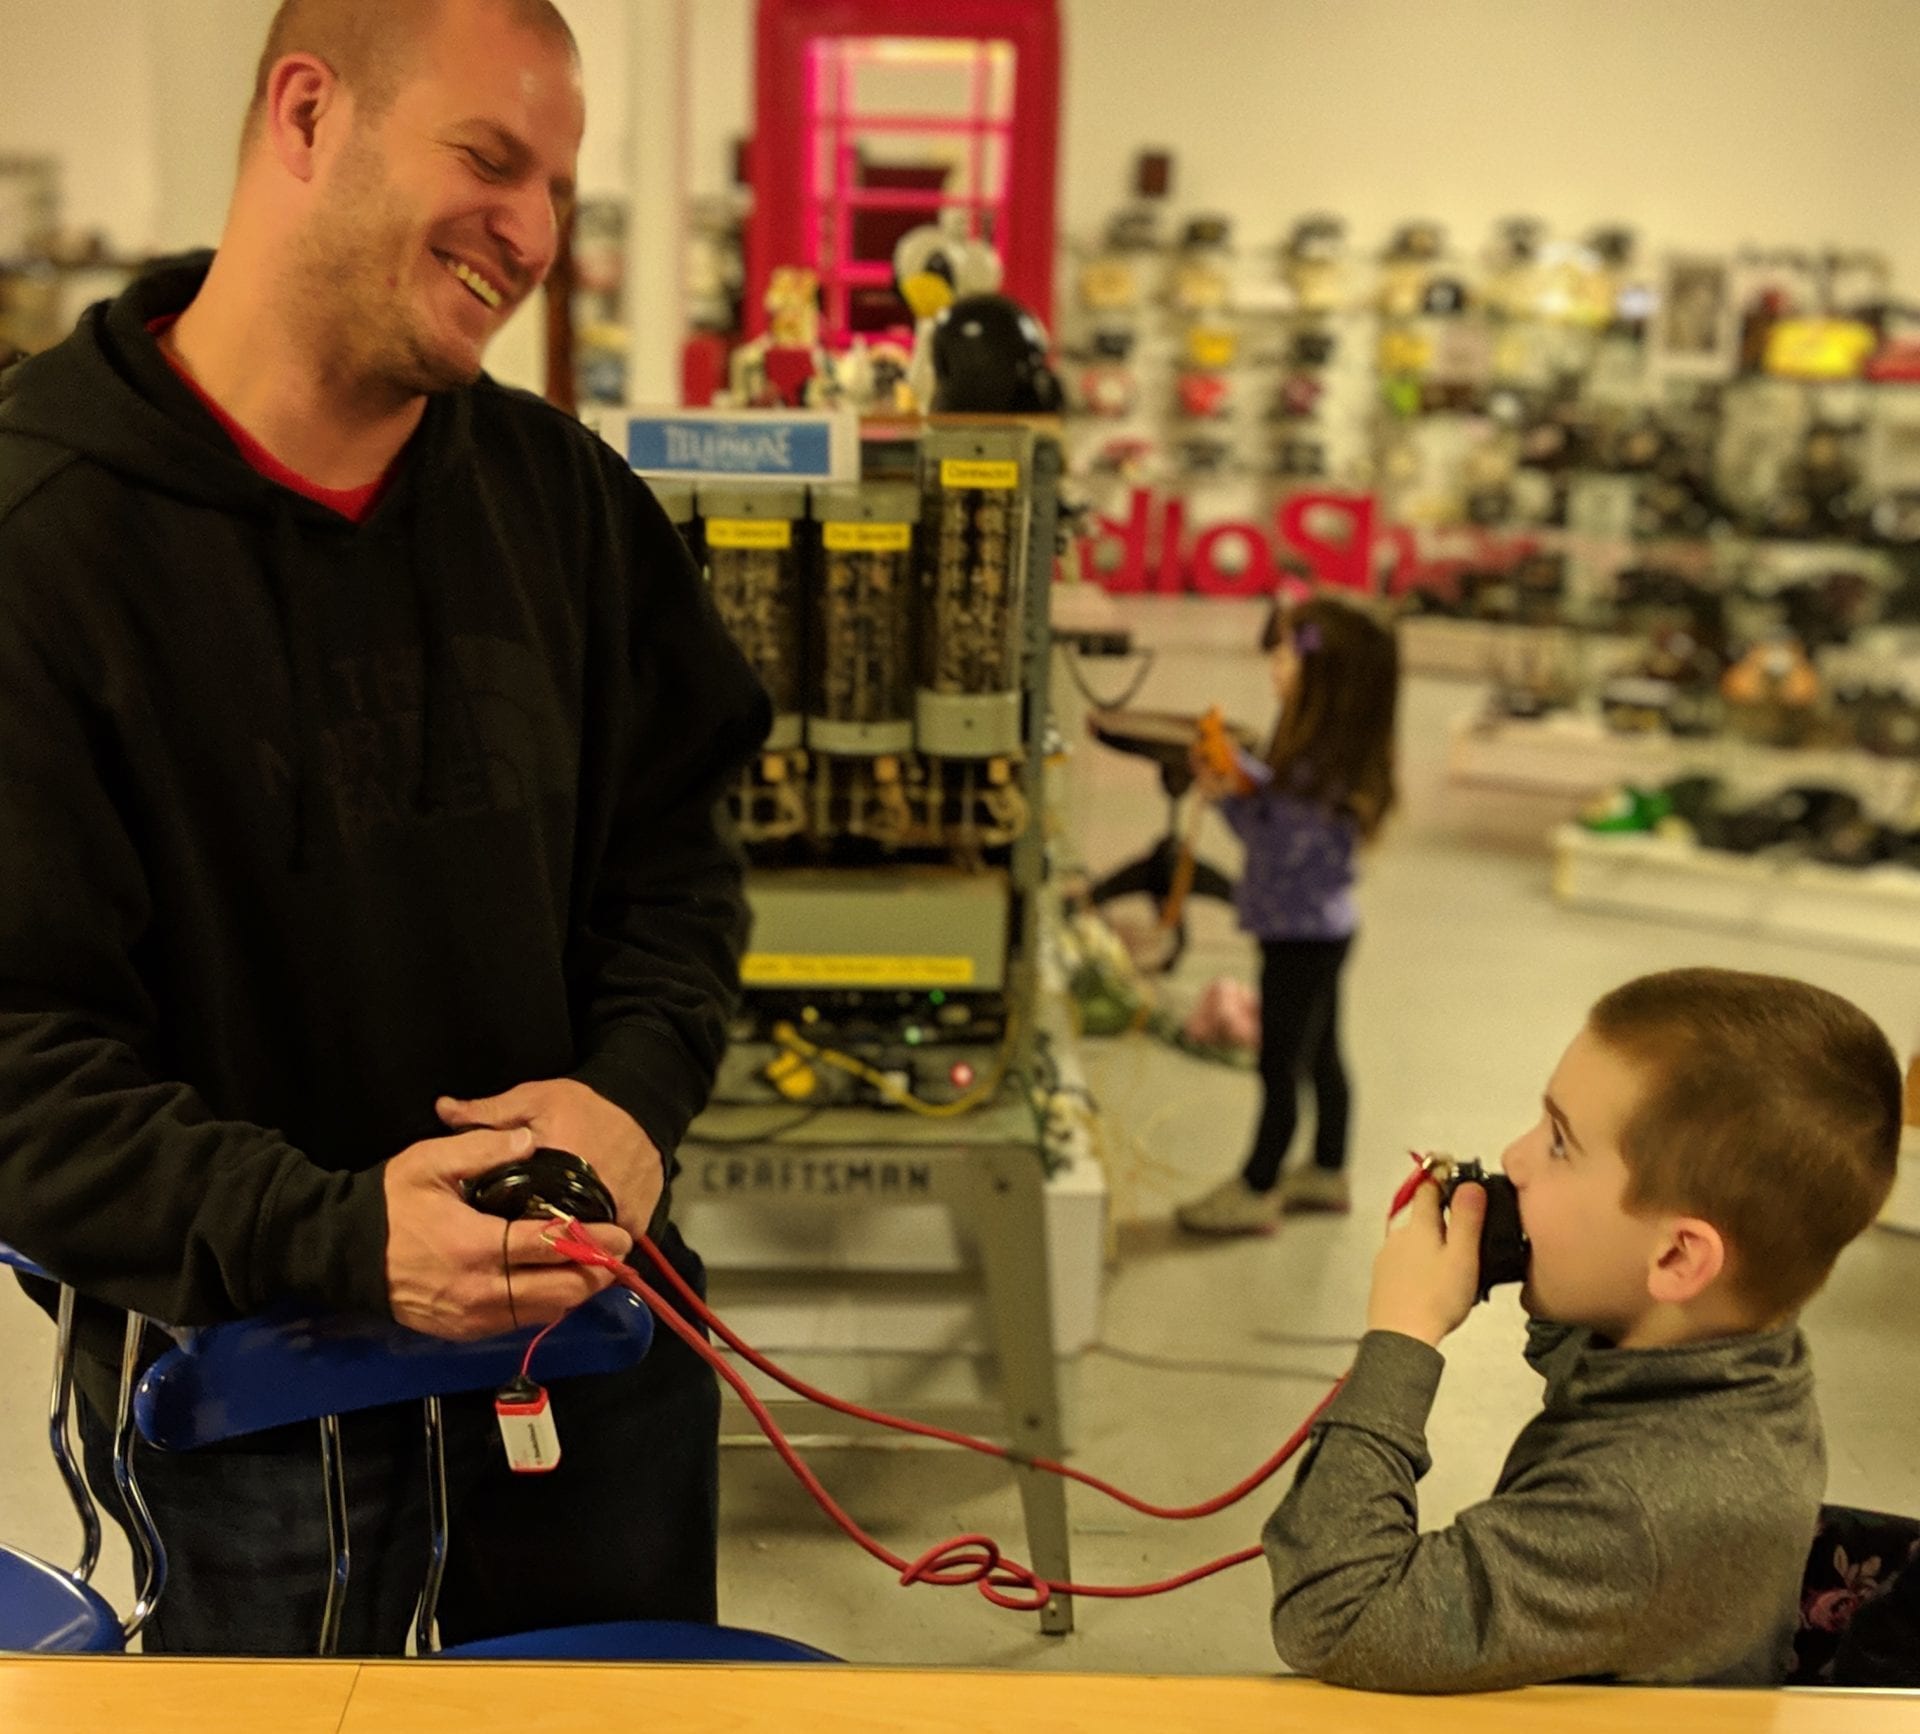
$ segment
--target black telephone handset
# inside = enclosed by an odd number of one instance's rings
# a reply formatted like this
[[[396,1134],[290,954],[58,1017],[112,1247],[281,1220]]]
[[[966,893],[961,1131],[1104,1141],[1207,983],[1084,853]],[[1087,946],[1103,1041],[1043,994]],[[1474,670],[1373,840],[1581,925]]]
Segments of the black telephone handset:
[[[1521,1223],[1514,1183],[1503,1174],[1487,1172],[1479,1162],[1454,1162],[1440,1181],[1443,1206],[1450,1205],[1454,1191],[1463,1183],[1477,1183],[1485,1189],[1487,1208],[1480,1235],[1478,1301],[1485,1301],[1493,1287],[1525,1280],[1531,1249]]]
[[[540,1206],[548,1205],[586,1223],[609,1223],[615,1220],[614,1199],[588,1163],[570,1152],[542,1147],[521,1158],[466,1180],[462,1189],[466,1200],[476,1211],[511,1220],[540,1214]]]

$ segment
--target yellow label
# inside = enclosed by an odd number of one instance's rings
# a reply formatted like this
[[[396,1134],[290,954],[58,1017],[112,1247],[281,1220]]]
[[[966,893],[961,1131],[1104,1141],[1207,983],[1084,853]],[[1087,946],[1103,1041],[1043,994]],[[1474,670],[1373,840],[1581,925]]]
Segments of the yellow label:
[[[795,954],[747,953],[741,965],[742,982],[750,986],[802,985],[939,987],[943,988],[971,986],[976,976],[972,957],[955,955]]]
[[[1783,319],[1772,326],[1765,341],[1764,366],[1770,374],[1807,379],[1841,379],[1856,376],[1877,343],[1873,329],[1858,321],[1829,318]]]
[[[792,524],[784,519],[717,519],[707,520],[705,527],[707,547],[742,550],[786,550],[792,545]]]
[[[829,522],[823,525],[823,545],[829,552],[866,552],[873,553],[906,551],[911,547],[912,525],[904,523],[854,521],[850,522]]]
[[[942,459],[940,477],[942,488],[949,489],[1011,490],[1018,487],[1020,467],[1017,461]]]

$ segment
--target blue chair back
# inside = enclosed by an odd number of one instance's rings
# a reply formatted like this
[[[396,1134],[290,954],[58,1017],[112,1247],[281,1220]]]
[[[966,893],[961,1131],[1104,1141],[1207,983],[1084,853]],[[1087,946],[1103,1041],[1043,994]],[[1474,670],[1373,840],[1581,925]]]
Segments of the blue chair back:
[[[161,1356],[141,1378],[134,1399],[134,1417],[143,1437],[161,1450],[191,1450],[277,1427],[407,1401],[499,1388],[518,1373],[534,1329],[462,1343],[433,1338],[382,1320],[314,1315],[285,1307],[251,1319],[202,1328]],[[650,1347],[654,1322],[644,1302],[624,1289],[610,1288],[574,1310],[553,1329],[538,1350],[537,1369],[543,1380],[617,1371],[640,1363]]]
[[[78,1582],[64,1571],[21,1550],[0,1545],[0,1652],[112,1653],[124,1649],[125,1637],[119,1615],[89,1583]]]
[[[37,1263],[6,1243],[0,1241],[0,1263],[28,1276],[51,1283],[56,1283],[58,1279]]]
[[[191,1450],[301,1421],[318,1421],[332,1568],[318,1642],[320,1655],[336,1650],[350,1566],[346,1481],[339,1423],[341,1414],[412,1400],[423,1400],[429,1479],[429,1570],[416,1621],[416,1637],[423,1655],[432,1648],[434,1617],[446,1559],[448,1519],[441,1398],[459,1393],[497,1389],[518,1374],[535,1328],[468,1342],[454,1342],[419,1334],[388,1321],[314,1315],[289,1306],[256,1318],[197,1329],[145,1371],[131,1402],[132,1421],[149,1443],[166,1450]],[[540,1345],[540,1375],[554,1379],[622,1370],[640,1363],[652,1343],[653,1320],[645,1304],[625,1289],[610,1288],[566,1315]]]
[[[145,1512],[130,1474],[133,1432],[158,1449],[185,1451],[296,1423],[319,1421],[334,1569],[318,1647],[324,1655],[334,1648],[348,1571],[345,1495],[337,1419],[342,1413],[424,1399],[429,1470],[430,1559],[415,1631],[420,1653],[484,1658],[833,1663],[837,1658],[810,1646],[759,1631],[679,1622],[616,1622],[528,1633],[437,1651],[432,1622],[446,1553],[447,1510],[439,1405],[446,1395],[497,1389],[517,1374],[534,1330],[458,1344],[427,1337],[385,1321],[313,1315],[285,1307],[257,1318],[201,1328],[162,1354],[124,1395],[119,1443],[126,1461],[120,1485],[140,1518]],[[540,1344],[537,1366],[543,1380],[613,1372],[638,1364],[650,1349],[654,1324],[643,1301],[614,1287],[569,1314]],[[41,1626],[60,1616],[62,1647],[122,1647],[122,1627],[102,1601],[91,1620],[87,1609],[41,1610]],[[164,1584],[164,1558],[155,1535],[140,1609],[148,1612]],[[0,1554],[0,1613],[11,1595],[6,1556]],[[33,1274],[48,1274],[0,1246],[0,1258]],[[38,1572],[68,1581],[35,1560],[19,1568],[22,1581]],[[129,1367],[137,1349],[137,1324],[129,1327]],[[0,1617],[0,1648],[12,1647],[8,1627]]]
[[[82,1527],[82,1554],[76,1566],[64,1571],[20,1549],[0,1545],[0,1651],[104,1653],[123,1649],[129,1632],[111,1605],[89,1583],[99,1557],[101,1534],[98,1512],[74,1454],[69,1429],[72,1387],[74,1296],[54,1275],[9,1245],[0,1242],[0,1264],[58,1287],[57,1344],[49,1420],[51,1448]]]

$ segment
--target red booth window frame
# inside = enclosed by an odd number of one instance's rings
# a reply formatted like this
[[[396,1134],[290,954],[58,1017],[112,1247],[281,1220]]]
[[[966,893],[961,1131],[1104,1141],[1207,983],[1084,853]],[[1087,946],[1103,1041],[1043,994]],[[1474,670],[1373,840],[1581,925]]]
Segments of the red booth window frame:
[[[823,210],[833,212],[832,230],[844,247],[856,208],[925,204],[930,220],[941,205],[968,208],[970,229],[977,233],[982,205],[993,210],[1006,293],[1051,323],[1060,74],[1060,32],[1055,0],[945,0],[938,10],[913,0],[760,0],[756,39],[756,118],[752,150],[754,209],[748,236],[747,316],[752,334],[765,329],[764,293],[775,266],[803,264],[820,272],[823,294],[822,337],[830,346],[845,343],[851,288],[889,279],[886,264],[819,257]],[[814,145],[823,124],[831,130],[813,74],[813,45],[824,38],[892,38],[1007,43],[1013,51],[1013,101],[1009,117],[999,121],[984,114],[985,55],[977,56],[973,117],[859,116],[889,132],[962,132],[971,134],[974,166],[971,200],[936,193],[847,187],[837,165],[824,200],[815,181]],[[982,199],[981,170],[989,133],[1002,137],[1004,175],[995,196]],[[842,90],[828,96],[834,115],[847,116]]]

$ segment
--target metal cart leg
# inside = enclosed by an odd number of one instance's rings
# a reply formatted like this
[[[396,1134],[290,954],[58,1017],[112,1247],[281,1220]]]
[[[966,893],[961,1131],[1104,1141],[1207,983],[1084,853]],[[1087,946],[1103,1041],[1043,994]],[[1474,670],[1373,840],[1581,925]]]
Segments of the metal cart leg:
[[[1004,1148],[977,1152],[974,1216],[991,1327],[998,1358],[1011,1447],[1029,1456],[1059,1459],[1062,1449],[1051,1312],[1041,1164],[1033,1148]],[[1062,1478],[1023,1467],[1015,1471],[1023,1506],[1029,1558],[1036,1572],[1051,1582],[1071,1578],[1066,1488]],[[1040,1614],[1042,1632],[1065,1636],[1074,1626],[1070,1596],[1054,1596]]]

